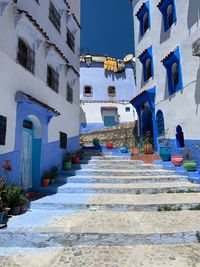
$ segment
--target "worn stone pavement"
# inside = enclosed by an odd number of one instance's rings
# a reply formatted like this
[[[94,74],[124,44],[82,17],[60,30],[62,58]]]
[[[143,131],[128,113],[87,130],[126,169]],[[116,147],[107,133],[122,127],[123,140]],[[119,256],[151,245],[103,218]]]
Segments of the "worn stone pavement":
[[[126,157],[102,156],[98,157],[87,158],[72,171],[61,172],[56,184],[45,188],[41,188],[41,192],[50,194],[49,195],[33,202],[30,211],[20,216],[14,216],[9,220],[8,227],[0,231],[0,267],[28,266],[32,267],[41,266],[71,266],[78,267],[87,266],[102,267],[106,266],[119,267],[152,267],[157,266],[200,267],[200,211],[197,207],[200,203],[200,185],[190,183],[185,175],[178,175],[173,170],[169,171],[163,169],[161,165],[142,164],[142,162],[131,161]],[[161,208],[168,210],[159,212]]]

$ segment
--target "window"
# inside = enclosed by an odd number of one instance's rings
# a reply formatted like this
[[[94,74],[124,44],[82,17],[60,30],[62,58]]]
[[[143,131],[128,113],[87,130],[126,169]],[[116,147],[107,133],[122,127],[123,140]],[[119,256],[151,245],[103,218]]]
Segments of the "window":
[[[62,132],[60,132],[60,148],[65,149],[67,149],[67,134]]]
[[[179,47],[177,47],[175,51],[169,53],[167,57],[166,57],[162,60],[163,64],[166,69],[167,73],[168,85],[168,90],[170,95],[183,88],[182,74],[180,60],[180,56]]]
[[[157,126],[158,132],[158,137],[163,136],[165,131],[164,120],[163,114],[161,110],[158,110],[157,114],[156,115]]]
[[[152,78],[154,73],[153,66],[152,51],[152,47],[151,47],[147,49],[139,56],[140,61],[143,65],[143,72],[144,82],[145,82],[151,78],[151,76]]]
[[[116,90],[115,86],[109,86],[108,89],[108,96],[112,96],[110,97],[116,96]]]
[[[72,104],[73,102],[73,90],[70,85],[71,84],[67,84],[67,101]]]
[[[164,30],[167,31],[173,24],[176,20],[176,11],[175,4],[174,0],[161,0],[159,4],[158,3],[158,8],[159,8],[163,16],[164,24]]]
[[[74,36],[68,28],[67,30],[67,43],[70,48],[74,53],[75,51],[75,37]]]
[[[125,110],[126,112],[130,112],[130,107],[126,107]]]
[[[26,42],[20,38],[19,37],[18,44],[17,61],[25,68],[31,72],[34,73],[35,63],[35,54],[34,50],[32,50]]]
[[[6,137],[7,122],[7,118],[1,115],[0,116],[0,145],[5,145]]]
[[[181,148],[185,147],[184,136],[182,129],[182,128],[179,124],[176,128],[176,142],[177,148]]]
[[[47,85],[56,92],[58,92],[59,84],[59,75],[49,64],[47,67]]]
[[[150,14],[149,1],[146,1],[140,8],[138,12],[137,11],[136,15],[140,23],[140,33],[142,37],[145,33],[150,27]]]
[[[50,20],[58,31],[60,32],[61,22],[61,17],[59,13],[51,1],[50,0],[49,11],[49,18]]]
[[[85,86],[84,89],[84,96],[92,96],[92,87],[90,86]]]

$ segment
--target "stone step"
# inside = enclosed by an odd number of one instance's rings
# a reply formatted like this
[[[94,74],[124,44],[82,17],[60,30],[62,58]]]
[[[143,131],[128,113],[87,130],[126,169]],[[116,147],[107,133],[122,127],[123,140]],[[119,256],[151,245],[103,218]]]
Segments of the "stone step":
[[[83,170],[88,169],[92,170],[101,169],[102,167],[106,169],[113,169],[117,170],[120,169],[124,169],[124,168],[129,170],[156,170],[163,169],[163,166],[161,165],[143,164],[139,165],[140,164],[129,164],[125,165],[122,163],[118,164],[117,162],[114,164],[99,164],[95,163],[83,164],[74,164],[72,167],[73,169],[78,170],[82,169]]]
[[[89,157],[91,156],[87,157],[88,156],[84,157],[84,159],[89,160],[105,161],[120,161],[125,160],[123,161],[131,160],[130,157],[131,156],[126,155],[128,156],[113,156],[106,155],[102,156],[95,156]],[[142,162],[140,161],[135,161],[138,162]]]
[[[86,159],[80,161],[81,164],[97,164],[101,166],[102,165],[109,165],[113,164],[115,165],[117,164],[125,166],[128,165],[137,165],[142,166],[143,162],[144,161],[138,161],[127,159],[129,160],[104,160],[88,159],[84,158]],[[160,165],[162,164],[158,164],[156,165]]]
[[[111,212],[99,211],[93,212],[82,211],[61,216],[48,221],[48,223],[44,225],[35,227],[28,227],[28,223],[18,230],[18,228],[8,229],[1,232],[0,239],[1,246],[7,247],[11,246],[26,247],[46,247],[74,245],[115,245],[150,244],[167,244],[190,243],[197,242],[197,233],[199,230],[199,223],[200,211],[155,212]]]
[[[200,255],[200,244],[194,244],[165,244],[153,245],[149,244],[145,245],[127,245],[113,246],[79,245],[63,247],[41,248],[34,249],[34,254],[32,248],[26,248],[16,247],[7,248],[0,247],[0,260],[4,265],[4,267],[11,266],[27,266],[27,261],[29,267],[40,267],[47,266],[56,267],[60,266],[73,267],[91,266],[89,267],[105,266],[134,267],[139,267],[143,266],[148,267],[161,267],[165,266],[178,267],[185,267],[198,266]]]
[[[82,176],[78,175],[80,176],[71,176],[67,177],[63,176],[60,176],[56,179],[57,183],[106,183],[119,183],[117,184],[126,183],[131,183],[152,182],[163,182],[182,181],[187,181],[187,179],[185,176],[177,175],[173,175],[151,176],[153,175],[145,176],[122,176],[118,177],[114,176],[94,176],[90,177],[86,176]]]
[[[60,173],[62,175],[70,176],[74,175],[94,176],[99,176],[97,175],[104,176],[130,176],[149,175],[153,175],[151,176],[160,175],[170,175],[175,174],[175,171],[166,170],[162,169],[150,169],[146,170],[142,169],[134,170],[135,169],[131,170],[125,169],[127,170],[122,169],[118,169],[117,171],[114,169],[110,169],[98,168],[100,169],[93,170],[89,169],[79,170],[61,170]]]
[[[147,183],[123,184],[93,183],[89,184],[85,183],[80,183],[56,184],[48,186],[49,187],[41,187],[40,190],[41,193],[48,193],[46,194],[53,193],[108,193],[113,194],[122,193],[120,194],[131,193],[129,194],[136,193],[138,194],[143,193],[161,193],[165,192],[169,190],[173,191],[182,190],[193,190],[200,191],[200,185],[196,184],[193,184],[189,182],[183,182],[185,181],[181,182],[173,182],[169,183],[165,182],[161,183],[157,182],[153,183]]]
[[[185,193],[163,194],[145,194],[141,195],[127,194],[122,195],[120,194],[109,195],[111,194],[101,194],[97,195],[89,194],[69,194],[59,193],[56,195],[48,196],[38,200],[31,203],[31,209],[46,209],[51,210],[55,209],[64,210],[68,209],[71,210],[95,210],[128,211],[156,211],[160,208],[166,208],[177,209],[181,207],[181,209],[188,209],[193,208],[200,204],[200,193]]]

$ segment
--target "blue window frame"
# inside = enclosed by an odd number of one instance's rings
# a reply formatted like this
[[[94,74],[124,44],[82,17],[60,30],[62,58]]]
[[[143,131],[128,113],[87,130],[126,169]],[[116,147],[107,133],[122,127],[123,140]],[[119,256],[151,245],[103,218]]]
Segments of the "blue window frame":
[[[164,24],[164,30],[166,31],[174,24],[177,19],[176,12],[175,1],[173,0],[161,0],[158,5],[158,7],[161,12],[163,16]]]
[[[152,50],[152,46],[150,47],[143,52],[139,57],[140,62],[143,64],[143,72],[144,82],[145,82],[150,78],[154,76],[154,72],[153,59]]]
[[[163,112],[160,110],[158,110],[156,114],[157,127],[158,131],[158,137],[163,136],[165,131],[164,119]]]
[[[162,61],[164,66],[165,67],[167,72],[168,86],[168,90],[170,95],[183,88],[182,72],[181,67],[180,58],[180,54],[179,47],[177,47],[174,51],[169,53]]]
[[[146,1],[140,8],[136,14],[137,17],[140,23],[140,33],[142,37],[145,33],[150,27],[150,8],[149,1]]]

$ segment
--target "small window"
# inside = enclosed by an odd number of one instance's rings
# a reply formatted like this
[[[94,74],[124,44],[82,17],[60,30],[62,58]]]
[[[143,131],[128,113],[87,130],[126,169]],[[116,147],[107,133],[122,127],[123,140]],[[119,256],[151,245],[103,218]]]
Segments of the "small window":
[[[179,82],[178,69],[178,64],[176,63],[175,62],[172,66],[172,78],[173,86],[176,87],[177,86]]]
[[[61,22],[61,17],[59,13],[51,1],[50,0],[49,11],[49,18],[50,20],[58,31],[60,32]]]
[[[146,11],[143,18],[143,33],[144,33],[148,30],[149,26],[148,17],[148,12]]]
[[[7,118],[5,117],[0,115],[0,145],[5,145],[6,137],[7,122]]]
[[[70,48],[74,53],[75,51],[75,37],[74,36],[68,28],[67,29],[67,43]]]
[[[164,0],[159,2],[158,7],[160,10],[163,16],[164,26],[164,30],[167,31],[175,22],[177,18],[176,17],[176,12],[175,1],[173,0]]]
[[[19,37],[18,44],[17,61],[18,61],[20,65],[21,65],[28,70],[33,73],[34,73],[35,63],[35,55],[34,50],[32,50],[26,42],[20,38]]]
[[[56,92],[58,92],[59,84],[59,75],[49,64],[47,67],[47,85]]]
[[[67,101],[72,104],[73,102],[73,90],[70,85],[71,84],[67,84]]]
[[[149,57],[146,61],[146,77],[147,81],[150,77],[152,77],[151,61],[151,60]]]
[[[125,110],[126,112],[130,112],[130,107],[126,107]]]
[[[176,142],[177,148],[181,148],[185,147],[184,136],[182,129],[182,128],[179,124],[176,128]]]
[[[92,87],[90,86],[85,86],[84,89],[84,96],[92,96]]]
[[[112,96],[110,97],[116,96],[116,90],[115,86],[109,86],[108,89],[108,96]]]
[[[158,137],[163,136],[165,132],[164,119],[163,114],[161,110],[158,110],[157,114],[156,115],[157,126],[158,132]]]
[[[62,132],[60,132],[60,148],[65,149],[67,149],[67,134]]]

